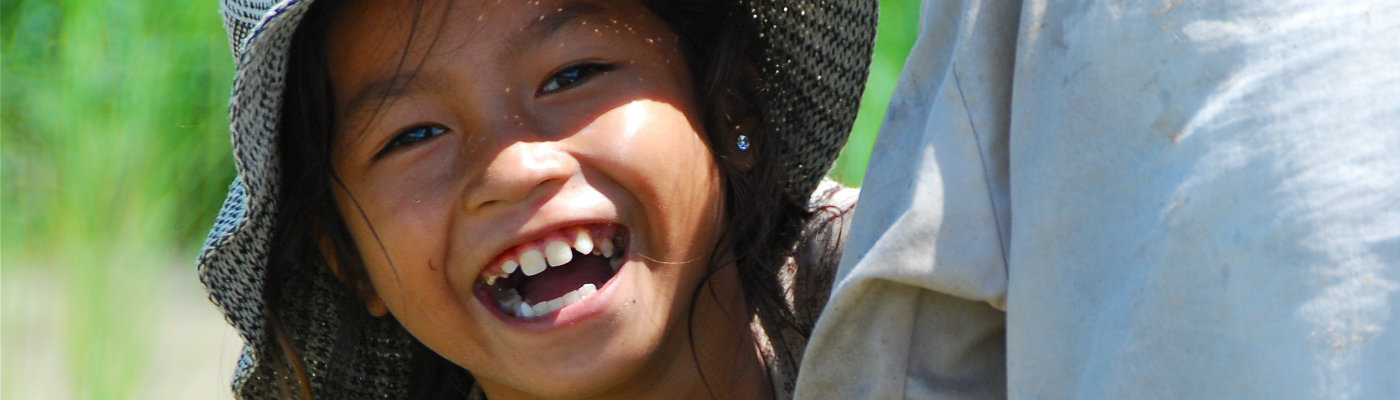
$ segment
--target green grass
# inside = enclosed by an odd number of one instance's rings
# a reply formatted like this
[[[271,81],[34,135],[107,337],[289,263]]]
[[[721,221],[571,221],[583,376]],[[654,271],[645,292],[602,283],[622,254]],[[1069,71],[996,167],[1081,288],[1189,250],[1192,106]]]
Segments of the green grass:
[[[71,0],[0,0],[0,228],[0,281],[3,285],[3,364],[0,368],[0,398],[39,393],[85,399],[137,398],[151,383],[180,377],[153,376],[152,357],[164,350],[152,340],[162,300],[157,287],[173,270],[192,277],[192,258],[215,214],[233,173],[225,115],[233,64],[215,2],[162,2]],[[859,184],[890,92],[915,33],[917,1],[884,1],[875,59],[855,131],[831,174],[850,184]],[[29,354],[38,342],[55,342],[52,354]],[[45,376],[33,371],[58,368]],[[54,380],[31,381],[40,374]],[[209,390],[224,390],[221,382]]]

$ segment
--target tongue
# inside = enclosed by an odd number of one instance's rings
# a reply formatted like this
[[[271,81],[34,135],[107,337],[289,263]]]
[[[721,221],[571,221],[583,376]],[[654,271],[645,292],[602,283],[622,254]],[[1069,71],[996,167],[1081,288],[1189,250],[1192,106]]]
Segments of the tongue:
[[[551,267],[536,275],[523,280],[516,289],[529,305],[558,298],[590,282],[600,289],[613,274],[606,258],[592,255],[583,255],[575,252],[572,261],[561,266]]]

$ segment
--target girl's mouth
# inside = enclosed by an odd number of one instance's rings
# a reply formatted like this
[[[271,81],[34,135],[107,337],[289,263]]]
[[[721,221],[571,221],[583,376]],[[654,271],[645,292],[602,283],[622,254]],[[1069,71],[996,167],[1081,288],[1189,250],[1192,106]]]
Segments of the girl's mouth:
[[[503,253],[482,272],[475,285],[485,293],[489,304],[493,303],[506,315],[525,319],[542,317],[583,300],[602,288],[616,273],[623,262],[628,249],[628,234],[622,226],[610,224],[592,224],[566,228],[547,235],[541,239],[517,245]]]

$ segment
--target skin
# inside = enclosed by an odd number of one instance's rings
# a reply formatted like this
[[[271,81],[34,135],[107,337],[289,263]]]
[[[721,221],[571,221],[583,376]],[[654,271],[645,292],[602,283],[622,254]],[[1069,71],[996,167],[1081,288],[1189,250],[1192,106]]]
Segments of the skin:
[[[723,211],[720,176],[701,129],[690,76],[671,30],[639,3],[623,1],[428,1],[413,32],[414,8],[387,1],[352,1],[338,8],[326,37],[336,116],[333,168],[344,184],[335,198],[361,253],[375,293],[370,310],[389,313],[430,349],[472,372],[490,398],[768,398],[773,393],[749,327],[736,272],[728,263],[704,279],[719,233]],[[561,311],[557,317],[522,322],[500,314],[473,294],[473,286],[490,261],[510,247],[568,226],[598,222],[624,225],[632,237],[627,261],[600,293]],[[399,86],[380,84],[400,71]]]

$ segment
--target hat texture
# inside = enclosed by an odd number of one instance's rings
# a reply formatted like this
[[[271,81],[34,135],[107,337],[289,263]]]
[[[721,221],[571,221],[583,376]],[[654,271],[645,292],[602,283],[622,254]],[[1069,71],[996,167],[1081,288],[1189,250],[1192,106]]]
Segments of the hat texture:
[[[263,290],[276,213],[280,162],[276,146],[288,53],[294,33],[312,0],[220,0],[220,8],[233,50],[236,66],[229,111],[232,146],[238,172],[198,259],[198,272],[212,299],[246,342],[232,384],[239,398],[283,397],[276,381],[295,379],[270,370],[261,360],[278,356],[265,312]],[[876,19],[876,0],[738,0],[757,22],[764,58],[761,62],[767,135],[775,135],[781,164],[785,168],[787,200],[805,205],[845,142],[857,111],[871,56]],[[406,398],[409,352],[413,340],[390,318],[371,318],[359,337],[345,338],[338,327],[348,319],[364,313],[363,303],[325,268],[310,268],[292,277],[284,295],[294,299],[281,325],[297,347],[314,393],[334,393],[333,398]]]

